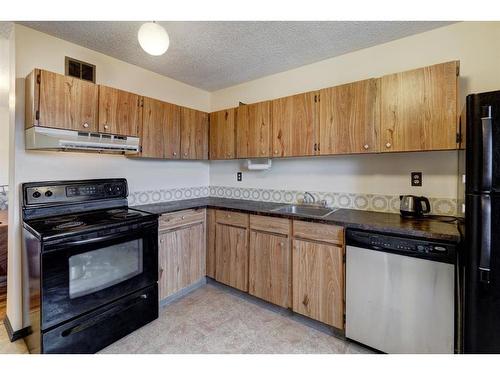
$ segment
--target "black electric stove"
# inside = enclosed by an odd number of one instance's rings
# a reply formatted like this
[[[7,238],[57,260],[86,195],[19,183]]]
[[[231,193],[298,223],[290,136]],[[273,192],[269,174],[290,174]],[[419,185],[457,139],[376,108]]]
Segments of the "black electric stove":
[[[129,224],[147,219],[156,218],[150,214],[124,207],[121,208],[117,208],[70,214],[60,215],[28,220],[24,221],[24,226],[33,233],[36,237],[45,241],[87,232]]]
[[[128,208],[127,202],[128,188],[126,179],[93,180],[28,183],[22,185],[23,203],[24,269],[29,270],[24,289],[29,291],[29,310],[32,334],[25,338],[31,353],[94,353],[158,317],[158,216]]]

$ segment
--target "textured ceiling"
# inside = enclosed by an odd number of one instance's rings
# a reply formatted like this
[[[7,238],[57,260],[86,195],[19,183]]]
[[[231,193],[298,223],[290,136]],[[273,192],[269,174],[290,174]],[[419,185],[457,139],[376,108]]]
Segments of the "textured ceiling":
[[[299,22],[284,21],[262,22],[223,22],[207,21],[159,22],[168,31],[170,38],[170,48],[164,55],[157,57],[146,54],[140,47],[137,40],[137,31],[142,23],[125,21],[99,22],[58,22],[19,22],[24,25],[114,57],[202,89],[213,91],[343,54],[422,32],[449,24],[451,22],[357,21]]]

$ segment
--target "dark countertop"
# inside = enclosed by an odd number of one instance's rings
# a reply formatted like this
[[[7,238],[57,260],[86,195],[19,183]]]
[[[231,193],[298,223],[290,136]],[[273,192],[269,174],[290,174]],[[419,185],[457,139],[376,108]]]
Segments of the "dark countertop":
[[[207,197],[176,201],[158,203],[136,206],[132,208],[155,214],[163,214],[188,209],[210,207],[280,217],[341,225],[347,228],[368,230],[390,234],[403,235],[412,237],[454,242],[459,243],[460,237],[456,222],[445,222],[429,219],[414,219],[402,218],[399,214],[374,212],[348,209],[340,209],[323,218],[314,218],[297,214],[279,213],[270,211],[286,204],[235,199]]]

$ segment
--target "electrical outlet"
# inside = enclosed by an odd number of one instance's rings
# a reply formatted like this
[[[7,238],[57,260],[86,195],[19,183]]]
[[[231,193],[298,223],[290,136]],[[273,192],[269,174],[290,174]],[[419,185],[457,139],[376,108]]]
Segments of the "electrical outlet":
[[[237,181],[240,182],[242,181],[242,172],[237,172]]]
[[[420,187],[422,186],[422,172],[411,172],[411,186],[415,186]]]

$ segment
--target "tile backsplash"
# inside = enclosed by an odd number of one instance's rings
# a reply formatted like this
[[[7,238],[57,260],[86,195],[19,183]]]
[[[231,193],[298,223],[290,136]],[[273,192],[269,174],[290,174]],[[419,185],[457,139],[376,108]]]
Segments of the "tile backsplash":
[[[162,202],[174,201],[179,200],[197,198],[209,196],[210,191],[208,186],[196,186],[194,187],[188,187],[156,190],[138,191],[129,193],[128,200],[130,206],[132,206]]]
[[[0,210],[4,210],[8,209],[8,185],[0,185]]]
[[[245,188],[222,186],[199,186],[192,187],[132,192],[129,196],[129,202],[130,206],[203,197],[207,196],[283,203],[297,203],[303,199],[304,191],[251,188]],[[316,200],[325,200],[329,206],[333,207],[355,209],[371,211],[399,213],[399,195],[365,194],[338,192],[309,191],[315,196]],[[455,215],[457,211],[457,200],[452,198],[429,197],[432,214],[447,215]]]

